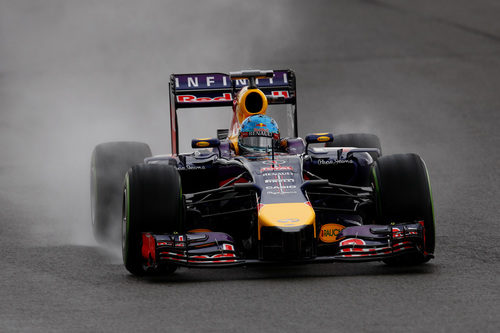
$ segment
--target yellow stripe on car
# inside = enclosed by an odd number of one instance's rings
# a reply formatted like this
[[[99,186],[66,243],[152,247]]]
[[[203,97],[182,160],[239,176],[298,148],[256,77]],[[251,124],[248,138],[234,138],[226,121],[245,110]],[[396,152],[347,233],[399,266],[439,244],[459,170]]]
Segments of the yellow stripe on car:
[[[266,204],[261,207],[258,214],[258,239],[261,240],[261,227],[278,227],[283,229],[290,228],[294,228],[300,226],[313,225],[314,231],[314,237],[316,237],[315,218],[315,213],[312,207],[304,203],[278,203],[274,204]]]

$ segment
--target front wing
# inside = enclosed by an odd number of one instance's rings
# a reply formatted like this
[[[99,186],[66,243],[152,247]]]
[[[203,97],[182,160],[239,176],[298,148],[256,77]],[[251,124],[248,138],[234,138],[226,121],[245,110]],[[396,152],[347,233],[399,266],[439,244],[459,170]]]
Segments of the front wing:
[[[385,226],[377,225],[367,225],[351,227],[347,227],[338,234],[338,241],[331,244],[331,255],[291,261],[267,261],[255,259],[241,258],[231,235],[219,232],[196,232],[184,234],[162,234],[142,233],[142,253],[145,268],[154,270],[159,264],[173,264],[190,267],[223,267],[262,264],[279,264],[341,262],[351,262],[378,261],[410,253],[419,253],[428,258],[433,258],[432,254],[424,252],[425,239],[424,224],[422,220],[416,223]]]

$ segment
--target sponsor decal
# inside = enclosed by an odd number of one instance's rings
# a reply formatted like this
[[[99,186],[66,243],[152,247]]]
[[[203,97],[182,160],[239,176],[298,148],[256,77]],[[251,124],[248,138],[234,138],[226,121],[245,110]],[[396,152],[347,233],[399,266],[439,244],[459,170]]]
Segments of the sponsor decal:
[[[354,162],[351,160],[336,160],[324,159],[320,159],[319,161],[318,159],[318,164],[321,165],[327,165],[344,164],[351,164]]]
[[[263,123],[259,123],[259,124],[254,125],[257,127],[267,127],[267,125]]]
[[[351,238],[341,241],[340,244],[341,249],[340,252],[343,253],[349,253],[356,252],[356,254],[344,254],[345,257],[365,256],[369,256],[370,254],[365,252],[373,252],[373,249],[371,249],[361,248],[357,246],[362,246],[367,244],[364,240],[357,238]]]
[[[317,141],[320,142],[325,142],[330,140],[330,137],[326,136],[321,136],[317,138]]]
[[[272,183],[285,182],[283,183],[288,182],[295,182],[295,180],[293,179],[283,179],[279,178],[281,179],[267,179],[263,182],[268,183]]]
[[[184,76],[180,76],[175,78],[175,84],[176,88],[215,88],[221,85],[224,86],[228,86],[230,81],[226,75],[206,75],[200,74],[202,75]]]
[[[232,87],[232,83],[228,75],[220,73],[211,73],[209,74],[179,74],[175,75],[175,85],[176,89],[184,90],[195,89],[207,89],[230,88]],[[256,79],[256,84],[260,87],[267,87],[288,85],[288,79],[286,71],[274,71],[274,77],[270,78],[262,78]],[[248,79],[239,79],[235,81],[236,87],[240,88],[248,85]],[[283,96],[288,98],[288,91],[273,91],[272,94],[276,96]]]
[[[291,218],[287,219],[280,219],[275,221],[276,224],[285,227],[291,227],[298,226],[302,224],[300,219],[296,218]]]
[[[223,96],[217,97],[211,98],[213,97],[197,97],[193,95],[178,95],[177,98],[177,102],[182,103],[190,103],[207,102],[228,101],[232,101],[233,99],[231,95],[231,93],[224,93]]]
[[[331,243],[337,241],[337,237],[342,229],[346,228],[342,225],[329,223],[322,226],[319,235],[321,241],[327,243]]]
[[[294,185],[289,185],[287,186],[266,186],[265,189],[268,190],[272,190],[289,189],[294,189],[297,187]]]
[[[257,128],[253,130],[255,131],[248,132],[247,136],[256,136],[260,137],[261,136],[270,137],[272,136],[268,129],[264,128]]]
[[[274,191],[267,191],[266,193],[269,195],[277,195],[292,194],[296,194],[299,192],[295,191],[282,191],[278,192]]]
[[[198,147],[206,147],[210,145],[210,143],[205,141],[199,141],[201,142],[197,142],[196,145]]]
[[[358,245],[364,245],[367,243],[363,240],[358,238],[350,238],[340,242],[340,246],[350,246],[354,247]],[[359,250],[363,251],[360,249],[359,249]]]
[[[283,160],[266,160],[262,162],[263,164],[270,165],[275,165],[284,164],[287,162]]]
[[[276,176],[293,176],[293,173],[291,172],[281,172],[277,171],[279,172],[266,172],[262,174],[263,177]],[[272,169],[275,170],[275,168]]]
[[[206,166],[201,166],[187,165],[187,167],[181,167],[183,166],[176,168],[179,170],[199,170],[206,169]]]
[[[286,167],[279,166],[275,166],[277,167],[265,167],[260,169],[261,172],[275,171],[279,171],[288,170],[293,171],[293,167],[285,166]]]
[[[284,223],[294,222],[298,222],[300,220],[296,218],[292,218],[294,219],[281,219],[277,220],[277,222]]]

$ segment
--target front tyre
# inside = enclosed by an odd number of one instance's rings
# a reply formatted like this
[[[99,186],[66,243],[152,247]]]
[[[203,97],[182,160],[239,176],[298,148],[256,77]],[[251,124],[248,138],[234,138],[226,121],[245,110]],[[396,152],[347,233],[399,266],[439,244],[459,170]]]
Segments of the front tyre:
[[[433,254],[435,246],[435,224],[432,194],[427,170],[424,162],[417,154],[397,154],[380,157],[374,164],[371,171],[371,179],[375,192],[377,219],[380,224],[388,225],[394,222],[405,222],[424,221],[425,235],[424,253]],[[417,252],[417,254],[410,254],[384,260],[385,263],[392,265],[414,265],[429,261],[429,257]]]
[[[141,164],[135,166],[126,174],[123,194],[122,245],[123,258],[126,269],[131,273],[138,276],[170,273],[176,270],[176,265],[165,265],[146,269],[147,258],[143,258],[142,251],[142,232],[161,233],[183,232],[183,205],[180,175],[175,167],[162,164]]]

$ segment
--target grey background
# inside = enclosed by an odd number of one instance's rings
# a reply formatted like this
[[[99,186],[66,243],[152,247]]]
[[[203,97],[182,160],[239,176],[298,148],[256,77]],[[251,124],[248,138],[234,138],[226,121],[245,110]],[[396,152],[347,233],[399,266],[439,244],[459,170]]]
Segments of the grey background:
[[[500,38],[500,2],[492,0],[470,1],[427,0],[407,2],[387,0],[299,1],[29,0],[0,0],[0,332],[136,331],[340,331],[497,331],[499,327],[499,212]],[[294,68],[298,77],[299,128],[301,136],[312,131],[371,132],[381,136],[384,153],[413,152],[420,154],[428,165],[434,194],[437,222],[436,259],[423,267],[397,269],[374,263],[355,265],[341,264],[270,268],[243,268],[219,270],[180,270],[173,276],[160,279],[136,279],[124,271],[118,249],[98,247],[91,237],[88,181],[90,153],[96,143],[113,140],[136,140],[148,142],[156,154],[169,152],[168,112],[168,81],[170,72],[229,71],[247,68]]]

